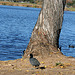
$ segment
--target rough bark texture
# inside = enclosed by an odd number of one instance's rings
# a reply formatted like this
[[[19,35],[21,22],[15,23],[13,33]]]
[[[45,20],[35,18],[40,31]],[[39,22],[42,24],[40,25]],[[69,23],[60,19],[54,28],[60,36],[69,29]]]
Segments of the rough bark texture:
[[[24,56],[26,56],[30,53],[33,53],[35,55],[46,55],[44,54],[48,55],[51,53],[49,52],[54,52],[58,50],[54,49],[58,47],[58,41],[61,28],[63,19],[63,11],[65,10],[63,10],[65,3],[64,4],[65,0],[44,0],[43,2],[43,6],[39,16],[36,24],[32,33],[32,34],[29,44],[27,48]]]

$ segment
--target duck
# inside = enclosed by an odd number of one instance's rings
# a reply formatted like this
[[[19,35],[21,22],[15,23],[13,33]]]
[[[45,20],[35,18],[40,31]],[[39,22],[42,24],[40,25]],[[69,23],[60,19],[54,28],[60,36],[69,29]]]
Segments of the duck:
[[[69,45],[69,48],[74,48],[75,46],[71,45]]]
[[[23,50],[23,57],[25,53],[25,50]]]
[[[30,56],[29,60],[32,66],[38,67],[37,68],[38,70],[38,68],[40,64],[40,63],[37,59],[33,57],[33,54],[30,54]]]

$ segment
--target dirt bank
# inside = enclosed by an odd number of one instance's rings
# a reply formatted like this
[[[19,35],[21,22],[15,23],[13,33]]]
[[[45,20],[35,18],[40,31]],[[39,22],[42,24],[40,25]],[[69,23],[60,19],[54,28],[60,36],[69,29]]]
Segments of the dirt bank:
[[[15,60],[5,61],[0,61],[0,75],[75,75],[75,58],[69,57],[67,57],[63,55],[59,52],[55,52],[57,53],[50,53],[50,55],[48,56],[43,56],[45,57],[39,56],[35,56],[35,58],[37,58],[41,64],[40,67],[45,67],[45,69],[41,70],[43,69],[36,69],[30,64],[29,59],[30,58],[24,58]]]

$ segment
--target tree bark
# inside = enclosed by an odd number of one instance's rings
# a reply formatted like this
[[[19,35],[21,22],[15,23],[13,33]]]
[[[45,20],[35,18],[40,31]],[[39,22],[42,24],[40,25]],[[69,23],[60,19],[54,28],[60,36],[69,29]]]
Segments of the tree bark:
[[[40,13],[36,24],[33,30],[32,35],[30,41],[26,50],[26,52],[24,56],[26,56],[30,53],[33,53],[35,55],[46,55],[44,54],[48,55],[51,53],[49,52],[58,51],[55,49],[57,49],[59,45],[58,46],[59,41],[57,40],[59,40],[59,36],[62,24],[63,18],[63,13],[65,4],[65,0],[44,0],[43,3],[43,5]]]

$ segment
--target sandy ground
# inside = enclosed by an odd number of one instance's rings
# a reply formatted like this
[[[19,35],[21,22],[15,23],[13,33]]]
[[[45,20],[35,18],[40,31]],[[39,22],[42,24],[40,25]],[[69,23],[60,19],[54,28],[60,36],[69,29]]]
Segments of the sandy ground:
[[[24,58],[24,57],[21,59],[14,60],[4,61],[0,61],[0,75],[75,75],[75,58],[69,57],[67,57],[63,55],[58,52],[56,53],[50,53],[50,55],[48,56],[42,56],[44,57],[40,56],[33,56],[38,59],[41,65],[39,66],[41,67],[45,67],[45,69],[39,69],[41,68],[37,69],[35,68],[30,64],[29,59],[30,58]],[[56,66],[56,63],[60,63],[60,62],[62,63]]]

